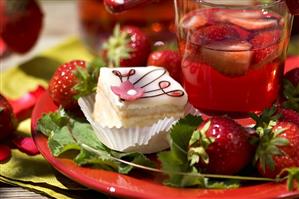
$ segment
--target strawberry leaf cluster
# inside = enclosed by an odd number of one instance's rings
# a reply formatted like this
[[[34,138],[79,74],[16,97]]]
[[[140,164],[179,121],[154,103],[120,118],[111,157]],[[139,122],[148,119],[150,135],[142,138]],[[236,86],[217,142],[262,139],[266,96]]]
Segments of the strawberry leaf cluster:
[[[48,145],[51,152],[56,158],[68,152],[74,153],[74,162],[81,166],[85,166],[86,165],[104,169],[106,170],[110,170],[125,174],[129,173],[134,167],[130,165],[122,163],[116,159],[119,159],[153,168],[153,163],[145,155],[136,152],[126,153],[118,152],[110,149],[98,140],[90,124],[83,120],[72,115],[62,109],[55,112],[46,114],[39,120],[37,128],[38,130],[48,137]],[[98,151],[98,154],[83,147],[85,145]]]
[[[299,112],[299,84],[296,86],[293,85],[289,80],[285,79],[284,78],[283,85],[283,94],[286,100],[286,101],[283,102],[283,106],[286,108],[292,109],[298,112]]]
[[[96,91],[98,79],[100,71],[100,68],[106,66],[106,64],[102,58],[98,57],[96,57],[89,63],[88,63],[86,68],[77,67],[74,73],[78,80],[78,82],[73,88],[76,92],[75,98],[78,99],[79,97],[88,95],[95,92]]]
[[[192,157],[190,160],[188,154],[190,140],[196,137],[197,133],[193,134],[198,126],[202,121],[202,118],[198,116],[187,115],[186,117],[180,120],[172,127],[170,131],[171,143],[169,151],[159,152],[158,157],[162,164],[162,170],[169,176],[164,182],[165,185],[177,187],[190,187],[213,188],[235,188],[240,186],[238,180],[212,180],[203,176],[200,172],[192,163]]]

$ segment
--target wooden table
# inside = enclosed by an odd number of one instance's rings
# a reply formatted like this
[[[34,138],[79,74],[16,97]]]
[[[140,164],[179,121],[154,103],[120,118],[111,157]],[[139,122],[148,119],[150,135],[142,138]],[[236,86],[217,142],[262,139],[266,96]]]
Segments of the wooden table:
[[[3,199],[47,199],[48,197],[43,196],[37,193],[32,192],[27,190],[20,187],[13,187],[9,185],[1,183],[0,184],[0,198]]]

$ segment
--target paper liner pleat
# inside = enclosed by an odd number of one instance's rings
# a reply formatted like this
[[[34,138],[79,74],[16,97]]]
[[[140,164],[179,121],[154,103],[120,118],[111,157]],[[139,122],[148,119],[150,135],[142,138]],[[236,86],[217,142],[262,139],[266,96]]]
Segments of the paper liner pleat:
[[[101,126],[100,124],[93,119],[93,112],[95,101],[95,93],[88,96],[82,97],[78,100],[79,105],[85,116],[88,121],[91,125],[94,130],[97,137],[100,141],[108,147],[114,150],[121,151],[131,152],[152,153],[160,151],[165,149],[169,147],[168,136],[168,132],[173,124],[177,122],[177,119],[172,117],[162,119],[150,126],[143,127],[123,128],[109,128]],[[190,112],[194,112],[194,108],[189,105],[186,107],[186,111]]]

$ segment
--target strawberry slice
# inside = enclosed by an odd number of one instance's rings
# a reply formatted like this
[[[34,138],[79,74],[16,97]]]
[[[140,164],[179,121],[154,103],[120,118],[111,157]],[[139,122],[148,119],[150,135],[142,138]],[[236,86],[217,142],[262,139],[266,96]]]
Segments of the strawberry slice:
[[[206,63],[210,65],[220,72],[226,75],[233,76],[237,76],[244,75],[247,71],[250,65],[252,55],[252,51],[250,50],[252,46],[251,44],[245,41],[224,41],[220,42],[215,42],[211,44],[206,45],[205,47],[201,49],[201,59]]]
[[[11,156],[11,152],[10,148],[6,145],[4,145],[0,144],[0,163],[8,160]]]
[[[223,14],[216,14],[216,21],[227,22],[231,23],[235,25],[243,28],[249,30],[257,30],[269,28],[272,28],[278,25],[278,23],[277,19],[271,18],[261,18],[261,13],[257,12],[251,12],[247,13],[243,12],[233,12],[229,13],[227,12]]]
[[[249,30],[257,30],[269,28],[272,28],[278,25],[278,23],[276,19],[251,19],[228,17],[227,20],[229,22],[236,25]]]
[[[190,41],[195,44],[200,45],[207,44],[212,42],[225,40],[230,39],[238,39],[241,37],[240,36],[234,27],[234,26],[226,24],[216,24],[208,26],[207,26],[198,30],[194,31],[190,38]]]
[[[181,21],[181,26],[185,29],[187,30],[200,28],[208,23],[208,16],[203,13],[204,12],[193,11],[184,16]]]
[[[39,154],[39,152],[33,140],[34,139],[30,137],[26,137],[16,136],[12,141],[17,148],[21,151],[29,155],[35,155]]]
[[[281,54],[282,50],[282,46],[277,44],[269,47],[255,50],[253,50],[252,63],[251,68],[255,69],[260,67],[266,64],[271,62],[271,61],[275,59]]]
[[[264,31],[254,34],[250,42],[253,46],[253,52],[254,52],[252,60],[252,64],[251,68],[257,68],[269,62],[274,59],[280,55],[283,49],[283,42],[279,42],[281,35],[281,31],[279,30],[272,30],[268,31]]]
[[[252,37],[249,42],[253,45],[254,48],[260,48],[267,47],[278,42],[280,40],[281,34],[281,30],[275,29],[277,30],[268,30],[260,32],[255,33]]]

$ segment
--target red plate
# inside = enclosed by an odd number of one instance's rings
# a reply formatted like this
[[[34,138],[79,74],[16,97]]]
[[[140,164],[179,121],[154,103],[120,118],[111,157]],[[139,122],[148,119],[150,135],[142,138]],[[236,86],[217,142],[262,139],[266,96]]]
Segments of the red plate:
[[[257,199],[274,198],[295,198],[299,197],[299,191],[295,192],[288,192],[285,183],[276,184],[272,183],[266,183],[242,187],[237,189],[219,190],[197,189],[183,189],[167,187],[163,185],[155,179],[159,178],[158,176],[142,175],[135,176],[123,175],[113,172],[97,169],[87,168],[78,166],[72,161],[68,159],[53,157],[49,150],[46,137],[41,133],[35,130],[38,119],[43,115],[41,114],[57,110],[57,107],[53,103],[48,94],[44,93],[39,99],[32,113],[32,135],[39,150],[46,160],[56,169],[69,178],[87,187],[107,194],[119,197],[142,198],[149,198],[162,199],[170,198],[174,199],[177,198],[181,199],[194,198],[253,198]],[[289,70],[297,64],[299,67],[299,57],[295,57],[287,59],[287,69]]]

